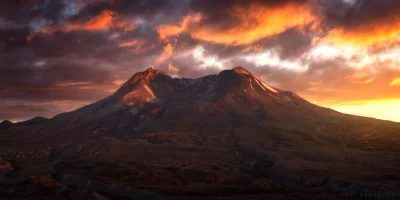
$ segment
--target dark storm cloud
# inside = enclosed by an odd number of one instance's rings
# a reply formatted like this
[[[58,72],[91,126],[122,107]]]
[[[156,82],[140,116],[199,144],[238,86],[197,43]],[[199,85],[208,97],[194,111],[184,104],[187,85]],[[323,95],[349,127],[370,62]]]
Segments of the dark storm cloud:
[[[326,19],[336,23],[333,25],[340,26],[344,26],[349,28],[361,26],[368,24],[375,23],[383,23],[390,19],[400,15],[399,13],[400,9],[400,2],[396,0],[386,0],[382,1],[372,0],[359,0],[349,1],[352,3],[346,3],[343,1],[333,1],[323,0],[323,6],[325,10]]]
[[[312,46],[312,37],[308,34],[300,33],[298,30],[294,29],[290,29],[277,36],[275,41],[277,45],[281,47],[280,49],[280,53],[279,54],[281,59],[288,59],[297,58],[309,50]]]
[[[323,4],[324,12],[324,17],[323,26],[328,34],[324,41],[340,44],[347,44],[376,48],[380,48],[387,45],[389,43],[396,42],[397,35],[400,24],[400,1],[394,0],[376,1],[378,0],[355,0],[350,3],[346,3],[342,1],[331,1],[325,0],[320,3]]]
[[[1,50],[0,61],[0,96],[4,99],[45,100],[96,100],[110,94],[109,90],[115,89],[118,86],[112,82],[116,81],[120,81],[128,78],[137,71],[150,67],[150,63],[155,59],[154,54],[158,54],[162,51],[160,46],[153,46],[150,41],[145,40],[143,33],[130,33],[130,37],[142,39],[144,42],[139,51],[132,47],[121,47],[120,44],[124,42],[129,41],[128,38],[120,38],[110,39],[111,33],[106,31],[98,32],[83,31],[65,32],[58,31],[51,34],[41,33],[36,33],[35,37],[28,43],[25,36],[31,32],[27,29],[19,29],[17,30],[1,30],[0,37],[5,39],[0,45]]]
[[[261,7],[272,9],[282,7],[289,4],[297,6],[298,5],[304,5],[308,3],[312,2],[312,0],[247,0],[225,1],[201,0],[203,1],[190,1],[190,7],[192,12],[199,12],[204,16],[201,22],[202,25],[210,25],[216,29],[225,30],[237,26],[238,22],[237,18],[231,17],[234,13],[233,8],[250,9],[252,7],[262,8]],[[251,12],[249,9],[249,14]]]
[[[139,17],[152,23],[164,23],[174,19],[176,20],[183,15],[184,10],[183,9],[188,1],[182,1],[178,4],[177,1],[169,0],[117,0],[113,1],[95,1],[86,4],[80,12],[70,18],[70,22],[79,22],[86,21],[100,13],[105,10],[110,10],[115,11],[117,16],[123,19],[130,18]]]
[[[60,1],[38,0],[5,0],[0,2],[0,17],[11,23],[15,25],[23,26],[27,26],[31,22],[37,20],[37,23],[45,21],[49,21],[49,23],[56,23],[60,19],[60,15],[63,11],[66,5],[65,1]]]

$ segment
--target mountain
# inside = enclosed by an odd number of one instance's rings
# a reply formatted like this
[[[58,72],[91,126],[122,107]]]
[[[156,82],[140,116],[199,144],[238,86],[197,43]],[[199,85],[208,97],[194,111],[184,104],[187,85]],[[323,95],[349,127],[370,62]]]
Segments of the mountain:
[[[16,123],[15,125],[20,126],[28,126],[37,125],[45,122],[50,119],[44,117],[38,116],[39,117],[35,117],[29,120],[24,121]]]
[[[12,121],[5,120],[4,121],[0,123],[0,128],[7,128],[13,125],[15,123],[10,122]]]
[[[8,128],[12,126],[13,127],[29,126],[38,125],[50,119],[46,119],[48,118],[38,116],[38,117],[33,118],[28,120],[16,123],[13,123],[7,120],[5,120],[0,124],[0,128]]]
[[[400,175],[400,123],[348,115],[315,105],[293,93],[270,86],[245,68],[237,67],[220,73],[195,79],[173,78],[161,71],[150,68],[133,76],[109,97],[71,112],[60,114],[48,120],[33,120],[41,122],[31,126],[14,126],[0,130],[0,159],[8,170],[0,176],[0,195],[34,197],[45,194],[54,198],[62,196],[71,199],[91,199],[108,198],[112,199],[159,198],[194,198],[198,197],[242,199],[256,198],[291,199],[311,199],[334,199],[340,194],[387,194],[394,198],[399,195]]]
[[[202,127],[204,123],[228,123],[232,120],[258,120],[262,118],[291,120],[301,118],[306,114],[308,119],[319,120],[323,118],[329,118],[338,114],[337,112],[311,104],[294,93],[274,88],[265,83],[259,78],[242,67],[237,67],[230,70],[226,70],[216,75],[207,76],[196,79],[185,79],[173,78],[161,71],[150,68],[143,72],[139,72],[132,77],[118,90],[112,95],[100,101],[71,112],[58,115],[52,119],[53,124],[72,124],[78,126],[96,124],[101,121],[102,126],[112,131],[108,133],[116,137],[115,125],[118,124],[118,129],[122,130],[136,128],[146,129],[155,127],[174,130],[182,123],[190,121],[190,127],[186,127],[187,131]],[[156,124],[152,123],[157,120]]]

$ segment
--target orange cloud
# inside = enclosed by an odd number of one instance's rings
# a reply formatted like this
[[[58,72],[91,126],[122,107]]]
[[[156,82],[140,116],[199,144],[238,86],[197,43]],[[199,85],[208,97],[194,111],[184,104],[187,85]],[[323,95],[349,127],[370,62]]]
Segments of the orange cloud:
[[[109,26],[113,20],[113,16],[116,13],[110,10],[104,10],[104,11],[90,20],[85,24],[85,29],[90,30],[94,30],[103,29]]]
[[[156,63],[163,63],[163,62],[171,57],[173,53],[172,45],[169,42],[164,48],[162,55],[156,60]]]
[[[400,86],[400,77],[396,77],[398,78],[393,79],[389,85],[392,86]]]
[[[286,4],[282,6],[270,8],[254,5],[245,8],[241,7],[232,8],[231,13],[233,19],[237,20],[237,24],[232,27],[223,30],[212,26],[200,24],[202,20],[203,16],[199,14],[192,16],[185,16],[179,26],[171,25],[164,25],[157,28],[160,38],[163,39],[185,32],[189,33],[194,38],[214,43],[218,43],[230,45],[234,45],[249,44],[264,38],[281,33],[293,27],[303,27],[313,22],[318,23],[320,19],[311,10],[311,9],[308,5],[290,4]]]
[[[179,72],[179,69],[173,65],[171,64],[169,64],[168,67],[168,71],[171,73],[175,73]]]
[[[369,84],[375,81],[375,78],[371,77],[368,73],[356,73],[356,74],[350,77],[351,78],[351,82],[355,84]]]
[[[94,82],[89,82],[84,81],[80,82],[67,82],[57,83],[56,86],[62,87],[75,86],[88,85],[93,83]]]
[[[35,35],[34,32],[31,31],[29,35],[27,36],[26,41],[29,43],[32,41]]]
[[[115,11],[109,10],[104,10],[104,11],[92,18],[88,21],[86,23],[80,24],[68,24],[61,28],[62,29],[67,32],[71,31],[80,30],[95,30],[116,29],[121,29],[125,32],[132,31],[135,29],[135,25],[130,21],[126,20],[118,20],[118,15]],[[52,32],[54,28],[49,27],[47,31]]]
[[[381,22],[372,22],[368,24],[363,25],[356,28],[335,28],[330,31],[327,36],[323,39],[325,42],[363,47],[375,45],[384,44],[392,42],[400,41],[400,17],[393,17],[397,19]]]
[[[173,25],[162,25],[158,27],[156,29],[159,35],[160,39],[165,39],[168,37],[177,35],[187,30],[189,25],[192,24],[200,22],[201,18],[202,18],[200,14],[198,14],[191,16],[192,15],[186,16],[185,16],[179,26]]]
[[[119,44],[119,47],[125,48],[129,48],[129,51],[132,52],[137,53],[141,52],[145,52],[154,47],[153,45],[145,47],[146,43],[146,41],[145,40],[137,39],[132,39],[134,40],[127,41]]]
[[[118,86],[123,85],[121,84],[125,83],[126,80],[116,79],[118,80],[114,80],[112,83]]]
[[[310,83],[309,81],[309,85],[313,86],[317,86],[321,85],[322,81],[311,81]]]
[[[111,24],[114,19],[115,13],[114,11],[108,10],[104,10],[103,12],[98,15],[94,17],[84,24],[69,24],[62,28],[66,31],[83,30],[102,30],[108,28]]]
[[[125,32],[123,33],[129,32],[135,30],[136,26],[130,21],[116,21],[118,22],[113,22],[111,26],[111,28],[116,29],[121,29]]]
[[[141,43],[141,41],[136,39],[133,40],[119,44],[119,47],[128,47],[135,46]]]

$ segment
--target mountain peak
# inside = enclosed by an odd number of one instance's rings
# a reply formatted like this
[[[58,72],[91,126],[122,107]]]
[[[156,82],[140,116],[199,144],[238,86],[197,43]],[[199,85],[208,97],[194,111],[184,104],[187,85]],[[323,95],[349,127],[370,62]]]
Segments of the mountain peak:
[[[156,69],[155,69],[152,67],[149,68],[142,72],[142,73],[156,75],[162,74],[166,75],[166,73],[160,70]]]
[[[231,70],[234,72],[240,74],[246,74],[250,75],[251,74],[248,70],[244,68],[239,66],[240,67],[235,67]]]
[[[159,70],[158,70],[152,67],[147,68],[145,71],[161,71]]]
[[[144,71],[138,72],[131,77],[128,81],[128,85],[130,85],[135,83],[138,81],[142,80],[149,81],[153,79],[155,79],[153,78],[160,75],[164,76],[168,76],[166,73],[160,70],[155,69],[151,67]]]
[[[4,121],[0,123],[0,128],[7,128],[14,125],[14,123],[10,121],[6,120],[4,120]]]
[[[14,124],[12,122],[8,120],[5,120],[0,123],[0,124],[5,125]]]

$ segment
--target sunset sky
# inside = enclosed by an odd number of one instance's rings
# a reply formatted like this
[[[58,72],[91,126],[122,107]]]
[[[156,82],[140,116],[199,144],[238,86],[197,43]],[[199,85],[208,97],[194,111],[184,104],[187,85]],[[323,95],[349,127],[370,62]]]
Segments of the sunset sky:
[[[37,116],[52,117],[59,113],[69,111],[99,100],[113,93],[131,76],[150,67],[162,70],[174,77],[195,78],[240,66],[248,69],[272,86],[294,92],[313,103],[347,113],[395,121],[400,121],[400,0],[237,0],[233,1],[201,0],[0,0],[0,121],[7,119],[16,122]]]

